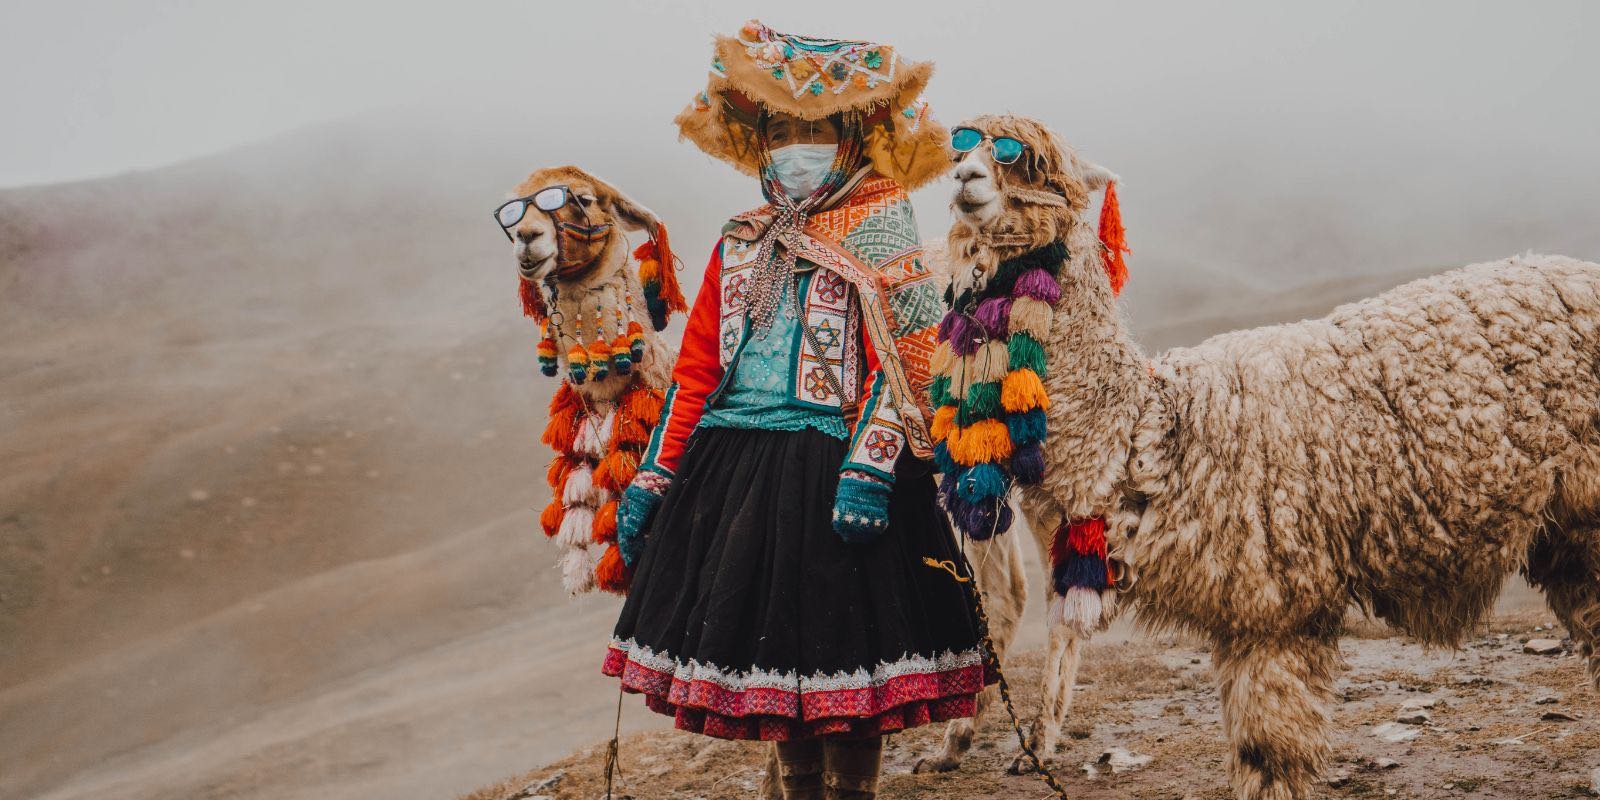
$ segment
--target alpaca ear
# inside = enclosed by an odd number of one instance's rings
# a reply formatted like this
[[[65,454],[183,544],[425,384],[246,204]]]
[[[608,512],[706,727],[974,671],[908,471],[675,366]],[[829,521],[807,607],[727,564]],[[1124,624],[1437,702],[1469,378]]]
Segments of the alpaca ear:
[[[626,231],[643,232],[653,236],[661,225],[661,220],[653,211],[638,203],[616,188],[609,182],[595,177],[596,182],[602,188],[602,201],[609,212]]]
[[[1091,193],[1105,188],[1108,184],[1121,181],[1120,177],[1106,168],[1086,160],[1080,160],[1079,164],[1083,182]]]

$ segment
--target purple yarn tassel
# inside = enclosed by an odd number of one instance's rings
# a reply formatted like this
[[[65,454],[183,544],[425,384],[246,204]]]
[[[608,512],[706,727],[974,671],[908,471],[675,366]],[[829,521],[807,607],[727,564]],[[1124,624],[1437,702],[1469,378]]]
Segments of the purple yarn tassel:
[[[983,327],[991,339],[1000,339],[1006,337],[1009,332],[1009,317],[1011,309],[1011,297],[996,297],[984,300],[978,306],[975,313],[976,322]]]
[[[1026,271],[1018,278],[1013,289],[1013,296],[1026,296],[1034,298],[1049,304],[1053,304],[1059,300],[1061,295],[1060,287],[1049,273],[1041,268],[1034,268]]]

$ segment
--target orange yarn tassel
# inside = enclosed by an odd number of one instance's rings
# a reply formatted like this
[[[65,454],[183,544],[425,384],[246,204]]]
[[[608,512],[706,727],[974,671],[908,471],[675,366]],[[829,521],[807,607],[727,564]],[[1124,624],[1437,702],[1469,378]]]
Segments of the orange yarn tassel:
[[[666,226],[662,223],[658,225],[655,237],[656,255],[661,265],[661,298],[670,312],[688,312],[688,307],[676,275],[674,254],[671,249]]]
[[[574,468],[574,461],[565,454],[554,457],[547,468],[547,484],[553,488],[563,487],[567,474]]]
[[[628,392],[623,399],[623,405],[628,416],[640,421],[648,427],[654,425],[660,416],[664,402],[664,394],[657,390],[638,386]]]
[[[550,410],[551,414],[567,411],[575,412],[583,408],[583,399],[570,385],[563,383],[558,388],[551,401]]]
[[[565,453],[571,451],[577,434],[577,424],[579,417],[575,412],[568,410],[552,411],[541,441],[559,453]]]
[[[593,474],[593,480],[596,486],[618,495],[624,491],[635,475],[639,461],[638,454],[626,449],[614,449],[600,461]]]
[[[1114,295],[1119,293],[1129,277],[1123,253],[1131,252],[1126,241],[1126,234],[1121,217],[1115,182],[1109,182],[1104,190],[1099,228],[1099,237],[1103,247],[1104,267],[1107,273]]]
[[[540,523],[544,533],[548,537],[554,537],[558,531],[563,517],[563,508],[560,502],[559,493],[543,510],[540,516]]]
[[[602,590],[619,594],[625,594],[631,580],[631,569],[624,564],[617,544],[611,544],[606,549],[595,569],[596,583]]]
[[[980,463],[999,462],[1010,458],[1015,448],[1004,423],[998,420],[988,419],[979,421],[965,428],[951,427],[948,439],[951,456],[958,463],[964,466],[972,466]]]
[[[1038,408],[1048,408],[1049,399],[1039,377],[1032,369],[1022,368],[1009,373],[1003,381],[1001,396],[1001,403],[1006,412],[1019,413]]]
[[[615,542],[617,533],[617,519],[618,501],[610,500],[601,506],[596,513],[593,526],[593,540],[598,543]]]
[[[959,406],[945,405],[935,411],[930,431],[935,440],[944,440],[948,438],[951,430],[954,426]]]

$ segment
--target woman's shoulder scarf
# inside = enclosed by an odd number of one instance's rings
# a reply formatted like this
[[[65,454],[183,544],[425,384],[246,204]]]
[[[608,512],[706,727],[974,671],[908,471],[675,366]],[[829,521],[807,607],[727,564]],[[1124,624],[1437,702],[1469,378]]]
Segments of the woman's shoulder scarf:
[[[932,414],[926,400],[931,380],[930,360],[936,343],[937,326],[946,308],[935,276],[925,263],[913,209],[907,192],[894,180],[871,173],[837,205],[811,214],[803,230],[782,242],[798,256],[856,287],[868,347],[869,366],[877,366],[883,391],[875,408],[882,409],[876,420],[865,407],[854,441],[881,457],[865,462],[880,461],[887,449],[891,464],[895,448],[883,448],[885,438],[901,428],[907,444],[918,458],[931,458],[933,442],[928,429]],[[770,204],[733,217],[723,231],[726,238],[740,244],[757,241],[775,216]],[[889,431],[870,430],[880,423]]]

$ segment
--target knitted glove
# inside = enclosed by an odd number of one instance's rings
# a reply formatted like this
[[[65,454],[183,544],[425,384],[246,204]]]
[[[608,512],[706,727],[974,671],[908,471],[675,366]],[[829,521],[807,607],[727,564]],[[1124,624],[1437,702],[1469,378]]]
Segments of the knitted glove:
[[[617,541],[624,564],[633,568],[642,552],[645,542],[645,534],[652,516],[660,504],[672,480],[670,476],[650,470],[640,470],[625,490],[618,504],[617,517]]]
[[[833,516],[833,528],[846,542],[863,544],[875,540],[887,528],[889,499],[892,487],[889,483],[863,472],[845,471],[840,476]]]

